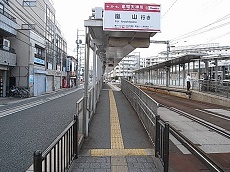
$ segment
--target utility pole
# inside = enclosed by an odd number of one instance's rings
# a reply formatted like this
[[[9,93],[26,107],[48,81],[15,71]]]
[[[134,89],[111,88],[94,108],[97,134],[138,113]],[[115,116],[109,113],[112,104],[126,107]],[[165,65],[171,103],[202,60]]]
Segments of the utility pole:
[[[78,43],[79,43],[78,40],[79,42],[78,37],[78,28],[77,31],[77,38],[76,43],[77,47],[76,48],[77,55],[76,58],[77,56],[76,63],[77,61],[76,68],[76,86],[78,89],[79,81],[79,71],[78,73],[79,64],[78,51],[79,46]]]
[[[165,41],[162,41],[150,40],[150,43],[162,44],[166,44],[167,46],[166,56],[166,60],[169,60],[169,56],[170,50],[169,40]],[[166,87],[170,86],[169,85],[169,78],[170,72],[169,71],[170,69],[166,66],[165,70],[166,72]]]
[[[150,43],[161,44],[166,44],[167,46],[167,50],[166,53],[167,51],[166,56],[166,60],[170,59],[169,58],[170,47],[169,40],[165,41],[164,41],[150,40]]]
[[[80,82],[80,78],[81,64],[81,53],[79,58],[79,48],[81,48],[80,45],[82,44],[82,40],[78,38],[80,37],[78,36],[85,36],[83,35],[79,35],[79,31],[84,31],[82,30],[78,30],[77,28],[77,35],[76,46],[77,44],[76,50],[77,54],[76,59],[77,57],[76,62],[77,60],[76,71],[76,86],[77,88]]]

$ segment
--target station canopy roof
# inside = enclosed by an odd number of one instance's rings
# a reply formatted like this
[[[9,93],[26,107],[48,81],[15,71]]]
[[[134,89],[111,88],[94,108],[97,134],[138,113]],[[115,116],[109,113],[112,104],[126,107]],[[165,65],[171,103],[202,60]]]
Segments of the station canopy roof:
[[[84,23],[85,27],[88,27],[88,31],[90,35],[92,41],[90,42],[96,43],[97,50],[96,52],[99,57],[104,63],[106,72],[110,72],[122,59],[130,53],[137,48],[148,48],[150,44],[150,37],[153,37],[156,33],[160,32],[160,29],[148,29],[142,28],[149,25],[157,21],[157,27],[160,26],[160,5],[154,4],[136,4],[133,6],[130,5],[130,3],[127,4],[123,3],[105,3],[105,8],[104,13],[102,18],[97,18],[85,20]],[[133,16],[139,18],[135,22],[137,21],[137,25],[141,22],[139,17],[143,16],[151,18],[147,23],[140,25],[141,29],[124,29],[121,27],[133,26],[133,24],[127,23],[129,24],[123,22],[134,22],[130,19],[123,19],[124,13],[126,17],[130,15],[135,15]],[[108,21],[109,25],[114,24],[114,29],[105,29],[105,21]],[[134,9],[130,10],[122,9],[126,7],[135,7],[134,8],[138,7],[138,14]],[[115,19],[117,14],[118,16],[117,22],[118,20],[119,29],[116,28],[116,23]],[[146,11],[146,9],[154,10],[156,11]],[[116,8],[114,11],[109,8]],[[143,11],[139,11],[141,7]],[[136,15],[141,15],[139,16],[135,16]]]
[[[162,69],[170,67],[176,65],[184,64],[187,63],[201,59],[202,56],[207,55],[206,53],[190,53],[183,55],[174,59],[171,59],[154,65],[143,68],[140,69],[135,71],[136,72],[142,72],[148,70],[153,70],[162,68]]]
[[[97,55],[99,55],[105,62],[106,67],[106,71],[109,72],[126,56],[130,53],[137,48],[148,48],[150,44],[150,37],[154,36],[157,32],[145,32],[123,31],[104,31],[103,28],[103,21],[101,20],[89,20],[85,21],[85,25],[87,25],[89,29],[89,33],[93,41],[94,40],[95,40],[97,47]]]

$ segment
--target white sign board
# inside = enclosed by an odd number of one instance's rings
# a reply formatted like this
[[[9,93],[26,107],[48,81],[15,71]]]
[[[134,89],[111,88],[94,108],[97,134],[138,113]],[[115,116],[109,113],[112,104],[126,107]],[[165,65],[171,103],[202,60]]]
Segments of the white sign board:
[[[103,30],[108,31],[131,31],[150,32],[160,32],[160,5],[156,4],[141,4],[119,3],[105,3],[104,9],[103,22]]]

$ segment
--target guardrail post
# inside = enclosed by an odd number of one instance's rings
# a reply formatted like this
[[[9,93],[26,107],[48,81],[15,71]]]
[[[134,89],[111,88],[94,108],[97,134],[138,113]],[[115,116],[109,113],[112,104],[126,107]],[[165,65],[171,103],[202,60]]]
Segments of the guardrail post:
[[[34,172],[42,172],[42,152],[39,150],[38,150],[34,152],[34,165],[33,163]]]
[[[74,115],[74,120],[75,122],[73,128],[73,143],[74,141],[73,145],[74,153],[74,158],[78,158],[78,126],[79,124],[78,115]]]
[[[158,157],[159,156],[160,148],[160,122],[159,124],[160,117],[161,116],[157,115],[155,117],[155,157]]]
[[[163,156],[164,166],[164,172],[168,172],[169,164],[169,124],[167,123],[165,124],[164,133],[164,142],[163,140],[164,144],[164,148],[163,152],[164,151],[163,155],[164,157]]]

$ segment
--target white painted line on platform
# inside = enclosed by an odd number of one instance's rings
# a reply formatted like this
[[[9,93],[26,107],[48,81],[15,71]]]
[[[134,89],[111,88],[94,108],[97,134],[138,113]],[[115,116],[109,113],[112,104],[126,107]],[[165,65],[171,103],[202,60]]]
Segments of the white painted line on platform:
[[[195,144],[200,145],[199,147],[205,152],[208,153],[229,153],[230,151],[230,139],[227,138],[221,135],[198,123],[181,115],[166,108],[160,107],[158,109],[158,113],[162,119],[169,122],[169,124],[179,131],[185,136],[192,142]],[[215,126],[217,127],[221,129],[221,127]],[[208,123],[207,121],[204,122]]]
[[[214,114],[209,112],[198,109],[194,109],[203,113],[205,113],[219,118],[223,118],[222,119],[230,121],[230,119],[229,118],[225,118],[225,117]]]
[[[205,109],[205,110],[209,111],[220,114],[224,116],[230,117],[230,111],[229,110],[221,109]]]

